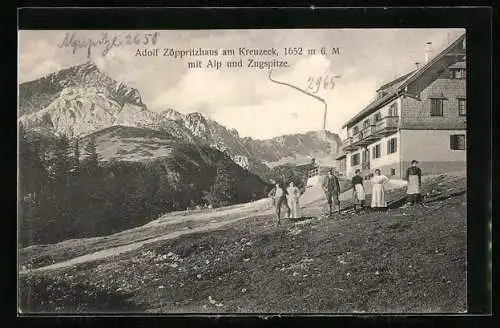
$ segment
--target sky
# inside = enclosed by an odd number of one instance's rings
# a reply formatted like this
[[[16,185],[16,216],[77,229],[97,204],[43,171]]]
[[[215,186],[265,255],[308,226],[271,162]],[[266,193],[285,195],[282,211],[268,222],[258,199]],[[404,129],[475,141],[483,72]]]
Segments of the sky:
[[[324,104],[314,98],[286,86],[276,84],[269,80],[269,69],[247,68],[249,57],[259,61],[287,60],[289,67],[275,67],[272,71],[272,79],[292,84],[325,100],[328,106],[326,129],[339,134],[343,124],[367,105],[374,98],[376,89],[383,84],[414,69],[416,62],[425,63],[425,43],[431,41],[434,55],[464,33],[466,29],[287,29],[283,30],[177,30],[145,31],[19,31],[19,83],[30,81],[58,70],[91,60],[105,73],[116,80],[138,89],[149,110],[160,111],[172,108],[182,113],[199,112],[227,127],[236,129],[240,136],[264,139],[286,134],[300,133],[322,129]],[[137,32],[145,40],[145,34],[158,32],[157,43],[144,45],[125,44],[111,48],[107,53],[103,53],[104,45],[93,47],[89,56],[86,48],[73,49],[61,46],[67,32],[75,32],[75,40],[102,39],[104,32],[108,32],[108,39],[126,40],[128,34],[134,36]],[[191,48],[218,49],[219,56],[210,56],[175,58],[163,55],[163,48],[182,50]],[[240,56],[238,51],[241,46],[250,49],[277,49],[279,56]],[[243,68],[230,68],[223,66],[218,70],[206,66],[210,58],[221,62],[243,59]],[[159,49],[158,56],[136,56],[138,49]],[[284,55],[284,48],[303,48],[302,56]],[[188,63],[197,59],[203,60],[201,68],[188,68]],[[237,52],[233,57],[221,55],[223,49],[233,49]],[[312,88],[311,81],[321,81],[320,89]],[[323,56],[319,50],[323,47],[330,52]],[[307,49],[316,49],[316,55],[309,55]],[[333,48],[340,50],[338,54],[331,54]],[[325,80],[333,83],[323,84]]]

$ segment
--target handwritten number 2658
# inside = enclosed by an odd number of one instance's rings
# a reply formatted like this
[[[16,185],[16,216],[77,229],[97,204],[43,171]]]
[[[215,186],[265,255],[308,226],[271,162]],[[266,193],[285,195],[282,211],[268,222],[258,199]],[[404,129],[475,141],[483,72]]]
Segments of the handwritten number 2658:
[[[335,79],[339,76],[330,76],[332,77],[325,76],[322,76],[318,77],[309,77],[307,81],[307,88],[313,92],[313,93],[317,93],[321,87],[322,85],[324,89],[333,89],[335,85]]]
[[[158,37],[158,32],[154,32],[156,33],[147,33],[143,35],[142,36],[144,39],[142,43],[145,45],[151,43],[149,44],[155,45]],[[132,34],[127,34],[125,37],[125,43],[128,44],[137,44],[141,43],[141,37],[141,33],[136,33],[135,36],[130,35]]]

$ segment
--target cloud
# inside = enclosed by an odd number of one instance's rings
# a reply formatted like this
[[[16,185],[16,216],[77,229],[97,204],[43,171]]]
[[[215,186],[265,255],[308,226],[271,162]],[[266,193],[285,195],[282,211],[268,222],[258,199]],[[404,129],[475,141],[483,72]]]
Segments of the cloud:
[[[274,79],[308,90],[325,99],[328,105],[327,128],[338,133],[343,124],[371,101],[378,86],[413,69],[415,61],[423,61],[423,47],[426,41],[433,41],[436,53],[464,31],[461,29],[295,29],[291,30],[223,30],[161,31],[156,47],[225,49],[242,47],[268,49],[275,46],[282,55],[277,59],[286,59],[290,64],[290,68],[275,68],[272,75]],[[105,57],[95,50],[92,57],[100,69],[111,77],[139,90],[146,105],[153,110],[162,110],[171,107],[181,112],[199,111],[231,128],[236,128],[241,135],[261,138],[320,129],[322,125],[324,107],[321,102],[286,86],[275,84],[268,79],[268,71],[259,69],[225,69],[217,71],[205,68],[187,69],[187,59],[177,60],[167,57],[135,57],[137,46],[126,46],[112,49]],[[66,31],[19,31],[19,78],[21,82],[32,80],[56,70],[87,61],[86,52],[82,49],[74,54],[70,48],[61,49],[57,45],[64,37]],[[300,47],[305,51],[310,48],[316,50],[316,56],[283,56],[283,47]],[[340,47],[341,54],[322,56],[318,50],[322,48]],[[98,36],[103,31],[76,31],[79,37]],[[330,82],[335,75],[340,75],[332,89]],[[125,34],[130,31],[108,31],[112,34]],[[219,55],[216,60],[228,59]]]

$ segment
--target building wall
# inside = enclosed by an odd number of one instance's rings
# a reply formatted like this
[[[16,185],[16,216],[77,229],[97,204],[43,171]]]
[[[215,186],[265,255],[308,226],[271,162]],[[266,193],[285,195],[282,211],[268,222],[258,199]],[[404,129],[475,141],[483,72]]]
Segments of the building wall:
[[[454,171],[464,171],[466,168],[466,150],[454,150],[450,149],[450,135],[457,134],[462,134],[466,135],[466,130],[400,130],[401,158],[400,157],[403,173],[410,164],[411,160],[415,159],[419,161],[418,165],[422,170],[423,174],[429,174],[444,173]]]
[[[369,145],[368,148],[370,152],[370,173],[373,173],[375,169],[380,169],[382,174],[387,176],[391,176],[391,169],[394,169],[397,175],[399,175],[400,168],[398,164],[400,161],[401,143],[400,138],[400,134],[401,133],[397,132]],[[397,147],[395,153],[387,154],[387,141],[395,137],[397,141]],[[373,157],[373,153],[375,146],[380,144],[380,157],[375,159]]]
[[[400,167],[398,164],[400,161],[400,153],[401,149],[400,144],[400,134],[398,132],[381,139],[367,146],[369,153],[370,170],[362,170],[362,154],[361,156],[362,148],[348,153],[346,157],[346,176],[349,178],[353,176],[356,169],[361,169],[364,175],[374,172],[375,169],[380,168],[383,175],[391,176],[391,169],[395,169],[396,175],[400,176]],[[393,138],[396,138],[397,145],[396,152],[387,155],[387,141]],[[358,153],[360,154],[360,164],[355,166],[351,166],[351,156]],[[380,157],[373,159],[373,148],[380,144]]]
[[[336,160],[337,165],[337,169],[340,175],[342,176],[346,176],[347,166],[347,156],[344,157]]]
[[[400,127],[404,129],[466,129],[466,116],[459,116],[458,109],[458,98],[466,98],[466,80],[439,78],[432,83],[420,93],[420,101],[407,96],[401,100],[400,116],[401,114]],[[448,99],[443,101],[443,116],[430,116],[430,100],[429,96],[441,93]]]
[[[361,169],[361,149],[356,149],[358,150],[352,151],[347,153],[346,160],[346,176],[347,178],[351,178],[353,176],[356,169]],[[360,163],[357,165],[353,166],[352,167],[351,162],[352,164],[351,157],[356,154],[360,154]]]

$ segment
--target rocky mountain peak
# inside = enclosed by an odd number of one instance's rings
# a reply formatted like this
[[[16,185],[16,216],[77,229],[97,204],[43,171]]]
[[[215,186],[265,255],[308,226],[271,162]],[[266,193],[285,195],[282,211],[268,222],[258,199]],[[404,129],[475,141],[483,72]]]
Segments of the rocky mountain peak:
[[[193,112],[185,115],[185,116],[188,121],[195,122],[199,122],[206,123],[207,121],[207,120],[201,113],[197,112]]]
[[[45,108],[60,96],[61,92],[67,88],[90,88],[98,90],[105,97],[117,103],[122,106],[126,103],[133,104],[141,108],[145,108],[140,93],[135,89],[116,81],[101,71],[95,63],[91,61],[87,61],[81,64],[62,69],[56,72],[47,75],[38,79],[20,84],[19,89],[19,116],[39,111]]]
[[[164,118],[172,120],[182,120],[184,117],[184,115],[174,109],[170,108],[165,110],[160,113]]]
[[[184,118],[184,124],[186,128],[187,128],[196,136],[203,139],[207,139],[210,138],[210,128],[206,119],[201,113],[197,112],[193,112],[185,115]]]

